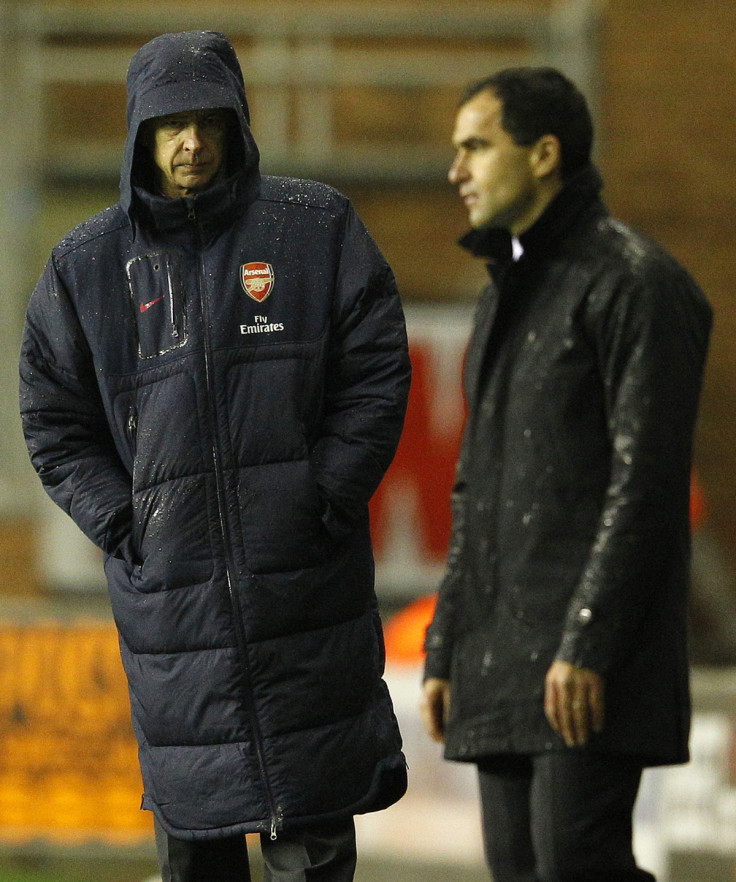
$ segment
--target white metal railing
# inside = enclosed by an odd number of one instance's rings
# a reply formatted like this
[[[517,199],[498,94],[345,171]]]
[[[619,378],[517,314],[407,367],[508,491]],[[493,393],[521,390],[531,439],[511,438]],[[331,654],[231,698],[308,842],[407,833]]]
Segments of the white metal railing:
[[[123,84],[131,54],[149,38],[166,31],[203,28],[222,30],[230,36],[242,62],[265,171],[337,180],[444,183],[450,152],[447,143],[456,96],[464,84],[510,63],[542,63],[557,66],[576,79],[596,109],[598,0],[561,0],[543,7],[499,2],[380,2],[373,0],[214,2],[94,2],[78,0],[0,0],[0,108],[4,130],[3,173],[0,177],[0,292],[7,320],[0,325],[0,419],[11,429],[0,437],[0,517],[34,507],[37,497],[18,423],[16,392],[18,335],[28,291],[34,212],[45,181],[117,179],[123,138],[103,138],[95,121],[102,102],[123,91],[106,89],[106,84]],[[83,106],[90,122],[75,140],[60,139],[51,122],[53,88],[62,84],[98,86],[99,99]],[[389,137],[381,138],[372,118],[349,133],[345,124],[346,95],[372,89],[375,108],[407,108]],[[445,94],[447,103],[438,107],[436,96]],[[125,107],[120,105],[121,132]]]
[[[594,0],[567,0],[544,8],[489,2],[418,4],[345,1],[337,3],[261,2],[212,4],[204,11],[201,4],[157,4],[19,3],[15,24],[24,59],[16,89],[38,107],[35,123],[37,137],[44,142],[44,103],[51,83],[122,83],[134,49],[155,34],[174,29],[213,28],[227,32],[238,51],[249,91],[257,137],[267,170],[334,178],[429,180],[443,179],[449,151],[443,139],[415,139],[415,119],[405,120],[406,138],[395,137],[383,141],[378,137],[339,140],[336,134],[336,97],[340,91],[362,88],[382,90],[387,103],[398,94],[418,95],[445,89],[455,95],[467,82],[508,64],[541,63],[558,66],[576,79],[595,107],[597,100],[597,53],[598,3]],[[51,176],[117,175],[122,145],[81,137],[38,158]],[[436,120],[433,127],[445,131],[450,121]]]

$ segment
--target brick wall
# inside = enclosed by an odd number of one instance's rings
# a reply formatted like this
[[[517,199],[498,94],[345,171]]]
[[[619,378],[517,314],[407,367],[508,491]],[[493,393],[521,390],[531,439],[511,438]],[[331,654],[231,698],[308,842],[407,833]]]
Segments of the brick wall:
[[[733,113],[736,79],[736,12],[732,0],[702,0],[695,5],[687,0],[612,0],[607,8],[603,47],[603,169],[607,182],[607,201],[614,212],[658,239],[685,264],[705,290],[715,308],[716,318],[698,433],[697,461],[710,505],[710,522],[732,558],[736,562],[736,323],[733,282],[736,265],[736,142]]]

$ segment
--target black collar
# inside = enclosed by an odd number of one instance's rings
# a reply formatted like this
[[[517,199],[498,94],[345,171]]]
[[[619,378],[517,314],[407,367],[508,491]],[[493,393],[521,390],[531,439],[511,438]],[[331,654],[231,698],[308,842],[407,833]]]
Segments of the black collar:
[[[134,187],[134,216],[145,226],[161,233],[173,235],[192,228],[193,223],[197,225],[205,241],[232,222],[257,196],[260,189],[260,175],[246,175],[239,172],[225,180],[218,182],[202,192],[191,197],[169,198],[154,193],[142,187]]]

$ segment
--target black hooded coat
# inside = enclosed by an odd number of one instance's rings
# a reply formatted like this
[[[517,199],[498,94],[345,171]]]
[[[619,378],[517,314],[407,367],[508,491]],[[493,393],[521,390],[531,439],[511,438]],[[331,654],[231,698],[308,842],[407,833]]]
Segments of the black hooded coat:
[[[510,235],[499,230],[475,230],[461,243],[488,261],[492,281],[481,296],[467,356],[465,386],[469,412],[453,496],[453,529],[447,574],[441,586],[435,618],[428,631],[426,676],[452,680],[445,749],[447,758],[471,762],[496,754],[529,754],[566,748],[544,715],[544,677],[555,658],[600,673],[605,681],[606,725],[590,739],[587,750],[636,757],[644,766],[686,761],[690,715],[687,626],[690,548],[689,503],[693,434],[712,318],[711,308],[690,275],[658,246],[611,217],[600,198],[601,180],[592,166],[571,179],[522,238],[523,256],[514,262]]]
[[[135,54],[128,73],[128,124],[119,203],[77,227],[57,245],[29,303],[21,357],[21,412],[30,455],[47,491],[105,554],[105,567],[130,695],[145,790],[144,801],[171,835],[193,839],[293,827],[383,808],[403,795],[407,775],[398,728],[382,673],[384,660],[367,506],[393,456],[401,432],[410,379],[404,319],[392,272],[345,197],[323,184],[260,175],[240,68],[230,43],[219,33],[194,32],[160,36]],[[191,198],[163,199],[152,190],[150,161],[137,136],[142,122],[153,117],[205,107],[230,109],[236,120],[225,172],[209,189]]]

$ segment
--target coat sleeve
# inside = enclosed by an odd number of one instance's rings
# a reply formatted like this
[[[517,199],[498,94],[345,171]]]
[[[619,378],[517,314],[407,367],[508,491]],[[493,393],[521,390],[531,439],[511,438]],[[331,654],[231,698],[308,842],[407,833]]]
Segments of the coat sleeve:
[[[424,647],[426,654],[424,679],[433,678],[450,679],[453,647],[461,605],[464,601],[463,592],[465,568],[464,559],[467,542],[466,519],[467,493],[468,425],[466,427],[456,467],[455,480],[451,497],[452,527],[444,576],[438,590],[438,601],[433,619],[427,631]],[[489,285],[484,290],[478,302],[473,323],[473,332],[467,348],[463,379],[468,410],[473,410],[469,402],[474,398],[483,353],[498,305],[498,294],[494,285]]]
[[[594,543],[570,606],[557,658],[604,674],[625,654],[634,633],[653,603],[684,603],[683,598],[663,597],[662,585],[680,584],[685,592],[689,562],[689,499],[693,436],[711,321],[711,310],[701,292],[685,271],[661,252],[637,273],[590,300],[588,318],[603,380],[611,455],[610,477]],[[673,549],[684,549],[680,557]]]
[[[131,479],[118,456],[109,430],[89,348],[72,302],[51,258],[31,298],[27,312],[20,357],[20,409],[24,434],[32,463],[49,495],[77,524],[96,546],[113,555],[131,557]]]
[[[327,371],[324,416],[320,434],[312,450],[312,461],[316,479],[327,502],[324,518],[327,528],[334,534],[364,518],[368,503],[394,456],[403,426],[411,374],[404,316],[393,273],[354,210],[348,204],[338,270]]]
[[[465,543],[465,518],[466,486],[463,474],[463,455],[461,450],[456,472],[456,477],[451,497],[452,521],[452,528],[448,551],[445,574],[439,587],[437,603],[432,621],[428,627],[424,644],[426,655],[424,673],[424,679],[433,678],[450,679],[454,637],[459,605],[462,601],[462,584],[463,572],[462,561]]]

